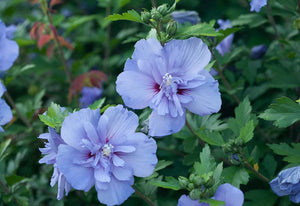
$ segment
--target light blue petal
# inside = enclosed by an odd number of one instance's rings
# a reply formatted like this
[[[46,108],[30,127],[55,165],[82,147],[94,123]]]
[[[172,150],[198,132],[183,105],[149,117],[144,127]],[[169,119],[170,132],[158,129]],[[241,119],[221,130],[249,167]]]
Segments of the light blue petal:
[[[133,169],[133,173],[135,176],[142,177],[146,177],[152,174],[157,163],[157,159],[156,154],[157,146],[155,140],[151,138],[149,139],[145,134],[141,133],[136,133],[127,136],[127,140],[126,142],[127,144],[135,146],[136,150],[134,152],[128,153],[124,153],[124,152],[119,154],[122,159],[127,163],[125,164],[129,166]]]
[[[19,47],[17,43],[16,42],[2,37],[1,39],[0,37],[0,71],[7,71],[13,64],[13,63],[17,58],[19,54]]]
[[[189,196],[185,195],[183,195],[179,198],[177,206],[209,206],[209,204],[204,203],[200,203],[199,200],[192,200]]]
[[[252,11],[259,12],[263,6],[264,7],[266,4],[267,6],[267,0],[252,0],[250,3],[251,9],[250,7],[250,11]]]
[[[123,166],[125,167],[118,167],[114,166],[112,169],[112,173],[116,179],[123,181],[130,180],[133,176],[133,172],[131,168],[129,167]]]
[[[149,106],[151,100],[156,93],[156,87],[157,83],[155,82],[153,78],[142,73],[133,71],[123,71],[118,77],[116,83],[116,89],[120,96],[121,95],[126,106],[130,107],[134,109],[142,109],[148,106]]]
[[[168,115],[160,115],[155,111],[153,111],[150,116],[149,121],[149,135],[151,136],[160,137],[169,135],[180,131],[184,125],[185,123],[185,111],[184,114],[181,116],[177,115],[177,117],[172,117]]]
[[[220,110],[222,102],[221,99],[221,95],[218,87],[219,85],[217,81],[213,79],[213,77],[205,70],[204,70],[200,73],[206,76],[206,83],[198,87],[190,89],[185,90],[183,95],[192,96],[193,100],[186,104],[182,105],[190,111],[194,113],[202,116],[218,112]]]
[[[68,145],[62,145],[64,144],[60,145],[58,149],[57,160],[57,166],[60,171],[64,174],[67,180],[71,185],[73,187],[78,190],[80,190],[89,191],[92,186],[93,186],[95,181],[94,178],[94,169],[90,167],[86,167],[73,163],[76,162],[84,161],[88,158],[88,154],[84,154]]]
[[[89,139],[88,134],[87,134],[84,126],[85,122],[91,123],[96,129],[97,127],[100,116],[100,114],[99,109],[95,110],[92,110],[88,108],[85,109],[82,109],[79,111],[73,113],[66,117],[62,125],[61,132],[61,136],[64,141],[69,145],[79,150],[83,150],[82,143],[82,139]],[[98,141],[100,142],[100,137]]]
[[[0,125],[3,125],[8,123],[13,117],[10,107],[7,104],[3,99],[0,99]]]
[[[120,181],[112,177],[111,182],[108,184],[106,189],[102,189],[103,187],[100,182],[96,182],[95,186],[97,191],[98,200],[102,203],[108,205],[119,205],[129,198],[134,191],[132,187],[131,186],[133,183],[133,178],[129,181]]]
[[[231,184],[226,183],[221,185],[220,185],[217,190],[213,199],[221,201],[224,201],[226,206],[242,206],[244,201],[244,196],[243,192],[239,189],[231,185]]]
[[[158,40],[153,38],[150,38],[146,40],[144,39],[139,40],[135,45],[135,49],[133,55],[132,54],[132,59],[149,60],[150,60],[157,57],[162,56],[163,52],[163,48]]]
[[[181,74],[182,77],[197,73],[204,69],[204,68],[209,62],[211,58],[211,54],[206,44],[199,38],[192,37],[185,40],[172,40],[165,44],[164,48],[166,57],[168,61],[167,68],[169,73],[176,73]]]
[[[109,123],[107,126],[107,137],[112,145],[120,145],[120,139],[117,137],[123,137],[124,135],[134,133],[138,125],[138,118],[136,114],[126,109],[121,105],[119,105],[115,107],[110,107],[106,109],[103,115],[107,116],[109,119]],[[126,140],[125,138],[124,141]]]

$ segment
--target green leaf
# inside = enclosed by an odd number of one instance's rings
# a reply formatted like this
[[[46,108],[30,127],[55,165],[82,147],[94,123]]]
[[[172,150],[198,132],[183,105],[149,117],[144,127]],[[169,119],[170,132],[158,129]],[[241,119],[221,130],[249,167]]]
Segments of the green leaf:
[[[269,175],[271,177],[273,177],[275,173],[277,166],[277,162],[272,155],[268,154],[267,154],[264,159],[262,164]]]
[[[260,118],[271,121],[275,121],[274,124],[275,125],[281,128],[286,127],[287,127],[300,120],[300,105],[296,103],[292,100],[287,97],[282,97],[277,99],[276,98],[276,102],[270,105],[269,109],[265,110],[265,112],[259,115]]]
[[[240,132],[241,128],[242,128],[250,121],[252,108],[250,104],[250,102],[248,98],[245,98],[239,105],[239,106],[235,108],[235,119],[231,118],[228,121],[228,125],[230,129],[234,132],[236,136],[238,136]]]
[[[213,173],[213,177],[215,181],[214,186],[218,187],[220,182],[221,182],[221,177],[223,170],[223,162],[219,163]]]
[[[63,122],[66,116],[70,115],[69,114],[68,110],[66,110],[62,111],[62,109],[59,105],[52,102],[46,114],[39,115],[40,120],[45,124],[50,127],[54,128],[57,130],[59,130],[60,129]]]
[[[218,206],[225,205],[225,203],[226,202],[217,200],[211,199],[203,199],[205,200],[201,200],[200,202],[205,203],[207,203],[211,206]]]
[[[240,188],[240,184],[244,184],[245,185],[248,183],[249,179],[249,175],[246,169],[238,167],[232,166],[224,169],[223,172],[224,181],[229,183],[236,187]]]
[[[96,101],[91,105],[88,107],[93,110],[98,109],[100,109],[103,105],[106,99],[105,97],[103,98],[102,98]]]
[[[248,142],[253,138],[254,134],[254,127],[255,129],[254,124],[252,119],[251,121],[247,122],[245,126],[242,128],[241,128],[239,137],[238,138],[242,139],[244,143],[247,143]]]
[[[192,153],[195,148],[198,144],[198,138],[194,137],[196,136],[193,136],[185,138],[183,142],[184,150],[184,151],[188,153]]]
[[[173,162],[172,161],[160,160],[159,160],[154,171],[155,172],[156,172],[165,168],[173,164]]]
[[[5,179],[7,183],[9,186],[13,186],[13,185],[22,181],[23,182],[25,181],[23,180],[28,181],[28,179],[24,177],[16,175],[12,175],[5,178]]]
[[[286,156],[285,158],[284,156],[284,160],[290,163],[300,163],[300,143],[291,143],[292,147],[285,143],[281,143],[279,144],[267,144],[273,151],[275,153],[279,155]]]
[[[225,143],[222,137],[219,132],[212,131],[206,130],[202,130],[200,129],[196,131],[195,132],[199,138],[206,142],[207,143],[211,145],[217,146],[221,146]]]
[[[224,35],[222,36],[220,36],[217,38],[219,43],[224,39],[231,34],[232,34],[238,31],[242,30],[242,27],[236,27],[232,28],[228,28],[224,30],[222,30],[222,29],[218,31],[220,33]]]
[[[259,206],[271,206],[275,205],[276,201],[278,198],[278,197],[274,192],[267,190],[252,190],[245,193],[245,199],[248,200],[252,200],[250,201],[245,202],[244,206],[254,206],[252,205]]]
[[[159,187],[167,189],[175,190],[176,191],[181,189],[181,187],[178,180],[173,177],[169,176],[164,178],[166,179],[165,180],[167,181],[163,181],[157,180],[149,182],[151,183],[151,184],[156,186]]]
[[[131,21],[142,23],[144,22],[141,19],[140,13],[139,15],[135,10],[130,10],[126,12],[121,14],[116,14],[110,15],[104,19],[106,19],[112,21],[126,20]]]
[[[203,36],[214,36],[212,37],[218,36],[222,36],[223,34],[216,31],[214,27],[215,21],[211,21],[210,23],[203,23],[187,27],[185,27],[179,30],[176,34],[174,38],[186,39],[187,38],[194,36],[198,37]]]
[[[212,156],[211,155],[210,149],[208,145],[205,145],[205,146],[200,154],[200,162],[202,163],[196,162],[194,165],[194,169],[196,174],[201,175],[208,173],[214,170],[216,166],[216,164]]]
[[[7,139],[7,140],[1,143],[0,148],[0,161],[1,161],[3,160],[6,155],[7,157],[7,153],[5,153],[7,149],[11,142],[11,139]]]
[[[197,125],[198,123],[199,127],[204,128],[209,130],[213,130],[220,131],[225,129],[229,126],[221,120],[219,120],[219,116],[220,118],[221,114],[214,114],[212,115],[207,115],[203,117],[199,116],[198,115],[196,119],[197,121]]]
[[[96,20],[94,19],[104,18],[98,15],[89,15],[87,16],[73,16],[69,18],[66,22],[64,26],[66,29],[66,34],[70,33],[71,31],[85,23],[89,21]]]
[[[254,13],[250,14],[248,14],[239,16],[239,17],[231,22],[232,24],[232,26],[241,26],[248,25],[250,28],[257,27],[267,22],[267,19],[263,18],[262,15]]]

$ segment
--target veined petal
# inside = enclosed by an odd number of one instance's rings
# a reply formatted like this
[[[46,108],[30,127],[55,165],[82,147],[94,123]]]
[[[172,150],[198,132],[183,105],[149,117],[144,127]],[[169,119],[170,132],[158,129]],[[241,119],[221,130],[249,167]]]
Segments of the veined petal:
[[[181,130],[185,123],[185,110],[183,116],[177,115],[177,117],[172,117],[168,115],[160,115],[155,111],[153,111],[150,116],[149,123],[149,135],[152,136],[158,137],[170,135],[170,134],[179,132]]]
[[[113,167],[112,169],[112,173],[116,179],[123,181],[130,180],[133,176],[133,172],[131,168],[126,166],[122,167]]]
[[[127,134],[134,133],[138,125],[138,118],[136,114],[126,109],[121,105],[119,105],[115,107],[110,107],[106,109],[103,115],[106,115],[109,119],[109,123],[107,126],[107,137],[112,145],[119,145],[120,143],[119,141],[115,141],[114,137],[123,136]]]
[[[111,178],[110,177],[109,171],[106,171],[103,167],[99,166],[101,167],[95,169],[94,174],[95,179],[96,181],[105,182],[110,182]]]
[[[133,174],[136,176],[141,177],[146,177],[152,174],[157,163],[157,159],[156,154],[157,146],[155,140],[152,138],[148,138],[145,134],[141,133],[136,133],[128,135],[126,143],[131,144],[129,145],[134,145],[136,149],[137,150],[131,153],[121,153],[120,156],[126,163],[126,165],[130,166],[133,170]]]
[[[114,154],[112,157],[113,164],[117,167],[123,167],[125,165],[125,161],[119,157],[117,156],[119,155]]]
[[[90,122],[96,129],[100,117],[100,113],[99,109],[95,110],[92,110],[88,108],[84,109],[82,109],[79,111],[73,113],[66,117],[62,125],[61,132],[61,136],[64,141],[69,145],[79,150],[85,150],[82,146],[82,139],[89,139],[88,135],[84,127],[85,122]]]
[[[0,67],[0,71],[5,71],[9,69],[13,64],[13,63],[17,58],[19,54],[19,48],[18,44],[14,41],[5,38],[1,38],[0,51],[1,55],[0,56],[0,63],[1,61]]]
[[[133,183],[133,178],[129,181],[120,181],[113,177],[112,176],[111,182],[108,184],[106,189],[101,189],[102,185],[98,185],[97,181],[95,185],[97,192],[98,200],[102,203],[108,205],[118,205],[122,204],[125,200],[129,198],[134,191],[132,187],[131,186]]]
[[[165,53],[168,60],[168,64],[167,68],[169,73],[176,72],[174,73],[179,73],[183,76],[192,74],[196,74],[202,70],[209,62],[211,58],[211,54],[206,44],[204,44],[202,40],[198,38],[192,37],[185,40],[172,40],[167,43],[164,48],[166,52]]]
[[[146,39],[148,40],[143,39],[139,41],[135,44],[135,48],[134,52],[132,56],[133,59],[144,59],[142,60],[152,59],[158,56],[161,56],[162,54],[163,48],[158,40],[153,38]]]
[[[210,74],[206,71],[206,70],[202,72],[206,73],[207,78],[207,82],[204,84],[198,87],[191,89],[189,89],[185,90],[183,95],[189,96],[193,98],[193,101],[192,101],[182,105],[189,110],[194,113],[202,116],[218,112],[220,110],[221,106],[221,96],[218,87],[218,82],[212,78]]]
[[[58,149],[57,160],[57,166],[60,171],[64,174],[67,180],[71,185],[73,187],[78,190],[80,190],[89,191],[90,189],[94,184],[94,169],[90,167],[85,167],[74,163],[74,161],[83,161],[87,159],[87,155],[82,153],[68,145],[65,145],[61,144]]]
[[[226,183],[219,186],[215,194],[214,199],[217,200],[224,201],[226,205],[227,206],[242,206],[244,201],[244,196],[243,192],[239,189],[231,185],[231,184]]]
[[[200,203],[199,200],[192,200],[189,196],[185,195],[182,195],[178,201],[178,202],[177,206],[209,206],[209,204],[204,203]]]
[[[7,123],[11,120],[13,116],[10,108],[5,101],[6,100],[0,99],[0,125],[3,125]]]
[[[148,106],[149,106],[150,101],[156,93],[155,85],[158,84],[151,77],[139,72],[131,71],[123,71],[118,77],[116,83],[116,88],[117,92],[121,95],[125,104],[130,107],[134,109],[142,109]]]

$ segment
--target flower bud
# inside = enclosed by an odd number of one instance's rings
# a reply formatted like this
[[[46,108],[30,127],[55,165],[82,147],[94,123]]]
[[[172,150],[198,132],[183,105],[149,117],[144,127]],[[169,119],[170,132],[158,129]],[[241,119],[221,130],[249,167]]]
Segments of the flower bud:
[[[178,178],[180,186],[183,188],[187,188],[188,187],[189,181],[186,177],[180,176]]]
[[[141,20],[145,23],[147,24],[149,22],[151,18],[151,16],[150,12],[146,11],[142,12],[141,13]]]
[[[166,31],[167,35],[172,36],[176,34],[177,30],[177,25],[175,21],[173,20],[172,20],[167,24]]]
[[[201,193],[202,193],[201,189],[193,189],[189,194],[190,198],[195,200],[200,199]]]
[[[195,185],[193,183],[189,183],[187,187],[188,190],[190,190],[194,189]]]
[[[151,13],[151,18],[155,20],[156,21],[160,21],[162,19],[162,15],[160,14],[156,8],[152,8]]]
[[[166,4],[162,4],[164,5],[160,5],[157,9],[158,12],[163,16],[164,16],[168,13],[168,9]]]

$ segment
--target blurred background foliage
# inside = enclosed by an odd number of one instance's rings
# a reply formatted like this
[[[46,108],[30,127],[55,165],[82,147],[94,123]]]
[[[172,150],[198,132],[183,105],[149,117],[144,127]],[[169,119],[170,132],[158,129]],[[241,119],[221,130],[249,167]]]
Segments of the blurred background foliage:
[[[71,44],[73,49],[63,46],[62,50],[66,63],[61,60],[59,50],[54,48],[52,58],[48,51],[51,40],[38,48],[36,39],[30,38],[30,32],[37,21],[47,24],[49,20],[38,4],[28,0],[1,0],[0,5],[0,19],[7,25],[15,24],[18,28],[14,38],[20,46],[20,54],[14,65],[3,77],[8,91],[15,103],[14,118],[5,128],[6,132],[0,134],[0,176],[1,182],[0,205],[99,205],[94,188],[89,192],[73,191],[61,201],[56,200],[57,187],[50,187],[49,182],[52,172],[52,167],[48,165],[40,165],[38,162],[41,157],[38,147],[43,147],[43,142],[37,139],[38,135],[46,131],[46,127],[40,122],[38,115],[43,113],[52,102],[75,109],[78,105],[79,93],[68,102],[68,95],[71,85],[67,80],[65,69],[69,68],[73,80],[78,76],[93,70],[104,72],[107,78],[103,85],[103,96],[108,104],[122,104],[122,100],[115,90],[115,81],[119,73],[123,71],[124,62],[132,55],[135,41],[148,35],[149,28],[135,22],[123,21],[111,22],[104,17],[114,13],[121,13],[134,8],[138,12],[151,8],[151,0],[65,0],[60,4],[54,5],[50,14],[58,35]],[[229,119],[238,115],[234,110],[244,99],[243,107],[250,108],[256,128],[253,139],[244,148],[245,158],[253,165],[257,164],[260,172],[271,180],[287,163],[283,160],[282,153],[267,144],[300,142],[299,122],[285,128],[278,128],[271,122],[256,117],[262,113],[278,98],[285,96],[293,100],[299,99],[300,89],[300,58],[299,11],[299,7],[296,0],[269,0],[271,15],[265,6],[260,13],[250,13],[248,0],[183,0],[178,3],[176,10],[190,10],[197,11],[202,22],[220,19],[230,19],[233,26],[242,27],[235,34],[231,52],[226,55],[216,57],[231,88],[226,87],[220,75],[214,76],[219,80],[223,103],[219,116],[211,115],[211,122],[201,117],[194,117],[189,114],[193,127],[203,139],[207,131],[213,132],[220,131],[226,142],[233,135],[228,130]],[[166,160],[165,165],[154,178],[157,183],[166,176],[189,176],[191,164],[199,160],[199,152],[202,150],[197,138],[185,127],[181,132],[158,140],[158,160]],[[292,205],[286,197],[279,199],[270,189],[268,184],[262,183],[251,171],[232,166],[224,172],[225,181],[240,183],[246,198],[245,205],[281,205]],[[151,184],[151,178],[142,179],[136,178],[135,188],[159,205],[176,205],[178,198],[185,192],[164,189]],[[217,162],[224,161],[224,167],[232,164],[232,158],[216,145],[210,143],[212,152]],[[255,59],[251,57],[251,48],[263,44],[267,46],[267,52],[263,58]],[[145,201],[135,194],[122,205],[148,205]],[[149,111],[137,111],[142,121],[146,118]],[[172,0],[157,0],[158,5],[165,3],[172,5]],[[276,23],[276,32],[269,16],[273,16]],[[240,115],[250,115],[247,110],[242,108]],[[233,98],[233,94],[237,97],[238,101]]]

